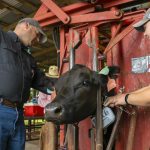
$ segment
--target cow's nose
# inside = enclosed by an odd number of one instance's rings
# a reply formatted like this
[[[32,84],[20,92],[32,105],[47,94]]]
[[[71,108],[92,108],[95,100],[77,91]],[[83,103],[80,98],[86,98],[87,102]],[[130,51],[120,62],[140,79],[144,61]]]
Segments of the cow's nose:
[[[63,112],[63,110],[64,110],[62,106],[58,104],[49,104],[51,105],[47,105],[45,109],[46,115],[51,116],[53,118],[58,118],[62,116]]]

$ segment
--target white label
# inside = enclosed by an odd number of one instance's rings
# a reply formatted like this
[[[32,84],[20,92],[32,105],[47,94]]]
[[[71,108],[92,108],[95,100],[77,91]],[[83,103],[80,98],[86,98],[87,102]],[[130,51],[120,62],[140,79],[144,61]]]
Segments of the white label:
[[[150,72],[150,65],[149,67],[150,63],[150,56],[147,56],[143,57],[133,58],[131,59],[132,65],[132,72],[135,73],[141,73]]]

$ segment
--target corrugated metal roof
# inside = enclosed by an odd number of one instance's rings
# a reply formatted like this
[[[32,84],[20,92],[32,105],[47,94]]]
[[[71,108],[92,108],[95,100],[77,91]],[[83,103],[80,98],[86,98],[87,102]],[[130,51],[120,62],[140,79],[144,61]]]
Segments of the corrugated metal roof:
[[[16,0],[3,0],[1,1],[8,3],[6,4],[10,4],[10,5],[15,7],[18,8],[23,5],[23,4]]]
[[[1,18],[1,21],[5,22],[3,23],[11,24],[15,22],[19,19],[20,19],[20,16],[18,16],[14,13],[8,10],[4,17]]]
[[[9,14],[10,11],[6,8],[2,8],[4,9],[0,9],[0,18],[2,21],[2,18],[6,16],[8,14]]]

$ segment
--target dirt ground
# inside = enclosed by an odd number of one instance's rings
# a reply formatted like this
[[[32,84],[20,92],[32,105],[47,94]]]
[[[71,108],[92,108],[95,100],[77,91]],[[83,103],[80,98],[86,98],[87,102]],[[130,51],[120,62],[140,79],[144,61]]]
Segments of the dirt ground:
[[[39,140],[36,140],[32,141],[26,141],[26,143],[25,150],[39,150]]]

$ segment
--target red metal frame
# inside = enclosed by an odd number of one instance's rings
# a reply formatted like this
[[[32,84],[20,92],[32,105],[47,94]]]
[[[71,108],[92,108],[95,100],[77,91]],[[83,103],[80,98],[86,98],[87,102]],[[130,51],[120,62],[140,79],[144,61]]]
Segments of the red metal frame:
[[[75,47],[79,42],[83,42],[75,51],[76,58],[74,63],[79,63],[84,64],[89,67],[95,70],[96,67],[101,69],[103,65],[101,60],[104,58],[104,53],[107,57],[107,65],[116,65],[121,66],[126,69],[127,69],[129,65],[128,63],[127,68],[120,63],[121,61],[120,50],[124,49],[118,44],[134,31],[132,25],[142,17],[146,10],[141,10],[132,12],[128,12],[124,13],[118,9],[122,4],[130,4],[131,2],[135,2],[135,0],[93,0],[92,4],[84,2],[81,2],[67,6],[61,8],[57,5],[51,0],[41,0],[42,4],[37,12],[34,17],[36,19],[40,22],[41,26],[56,25],[58,24],[61,25],[60,30],[60,74],[61,74],[69,69],[69,63],[68,65],[69,55],[69,49]],[[91,150],[90,140],[87,134],[89,129],[91,126],[90,120],[89,118],[79,123],[79,142],[80,140],[79,147],[80,150]],[[123,85],[123,84],[127,85],[129,90],[132,90],[131,86],[126,83],[127,82],[123,75],[118,78],[117,83],[118,83],[117,92]],[[105,37],[106,40],[99,40],[98,31],[104,29],[109,23],[110,29],[111,36],[103,30],[101,35]],[[124,150],[124,142],[122,145],[122,141],[125,141],[124,136],[120,141],[116,141],[116,150]],[[64,137],[63,126],[61,126],[60,139],[60,146],[64,147],[63,146]],[[94,67],[93,64],[96,58],[93,55],[93,53],[96,49],[98,62]],[[95,12],[95,6],[100,5],[103,11],[99,12]],[[103,43],[102,44],[103,50],[100,54],[99,49],[99,42]],[[69,150],[73,150],[72,147],[73,143],[72,142],[68,144]],[[137,144],[132,150],[138,149]],[[127,131],[126,127],[123,127]],[[146,150],[145,148],[141,150]],[[125,121],[128,122],[128,120]]]
[[[42,5],[41,6],[37,12],[34,17],[36,19],[40,22],[41,26],[45,26],[50,25],[57,24],[61,22],[62,22],[65,24],[71,24],[83,22],[102,21],[107,20],[120,19],[121,15],[121,12],[117,11],[118,10],[107,12],[108,11],[98,13],[90,14],[88,14],[95,11],[95,5],[100,4],[98,5],[102,5],[102,7],[106,9],[116,6],[131,2],[134,2],[134,0],[118,0],[105,2],[101,0],[100,2],[96,4],[82,3],[84,2],[74,4],[61,8],[57,5],[51,0],[40,0],[42,1]],[[86,14],[88,15],[83,15]],[[80,20],[79,18],[80,16]]]

